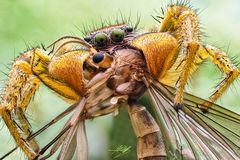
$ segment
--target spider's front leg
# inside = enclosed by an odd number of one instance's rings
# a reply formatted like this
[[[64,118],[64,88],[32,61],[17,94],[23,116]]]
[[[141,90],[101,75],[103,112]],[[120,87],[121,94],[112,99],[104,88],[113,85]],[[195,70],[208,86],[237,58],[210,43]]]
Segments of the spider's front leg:
[[[161,160],[166,159],[166,152],[165,148],[161,134],[160,129],[156,122],[149,112],[147,111],[145,107],[140,105],[134,104],[135,105],[127,106],[128,113],[130,117],[135,134],[137,138],[137,148],[138,160]]]
[[[229,87],[238,76],[239,76],[240,72],[238,68],[233,64],[227,55],[227,54],[222,51],[221,50],[209,45],[205,45],[207,46],[201,46],[198,51],[197,55],[203,59],[209,58],[212,62],[213,63],[218,66],[218,67],[225,75],[224,79],[222,80],[211,96],[210,95],[209,101],[207,101],[201,106],[204,111],[207,111],[208,107],[211,107],[211,104],[221,97],[222,95]]]
[[[194,63],[197,58],[196,54],[199,49],[200,43],[200,35],[198,18],[196,13],[191,8],[184,5],[179,4],[177,5],[170,5],[168,8],[162,23],[160,27],[160,32],[169,32],[178,40],[179,44],[178,56],[174,65],[174,66],[176,73],[178,69],[181,69],[180,74],[176,82],[176,89],[177,89],[175,98],[174,100],[176,109],[180,109],[182,107],[183,95],[184,89],[186,84],[189,77],[196,68]]]
[[[225,76],[224,80],[220,83],[214,93],[210,96],[209,101],[203,104],[203,110],[208,110],[206,109],[221,96],[229,87],[232,83],[239,75],[239,71],[237,67],[232,63],[227,54],[220,50],[216,48],[209,45],[204,45],[200,42],[200,38],[199,24],[197,15],[194,10],[190,7],[180,4],[176,5],[170,5],[168,8],[160,28],[160,32],[170,32],[178,40],[179,44],[179,51],[177,60],[173,66],[176,70],[181,69],[179,77],[177,81],[176,86],[177,90],[175,98],[175,108],[181,108],[183,98],[183,94],[184,88],[189,77],[207,57],[208,58],[224,72]]]
[[[38,88],[41,82],[42,82],[50,88],[55,91],[67,101],[73,103],[79,100],[84,91],[85,83],[84,75],[90,76],[90,72],[84,71],[83,68],[83,64],[90,53],[90,46],[80,39],[76,37],[63,37],[57,41],[52,45],[54,49],[50,53],[44,50],[37,48],[23,54],[18,58],[16,60],[12,67],[9,77],[2,96],[0,107],[0,114],[11,134],[14,138],[18,147],[20,147],[28,158],[29,159],[33,159],[38,156],[39,147],[34,139],[27,139],[31,134],[31,128],[29,123],[25,116],[24,112],[35,92]]]
[[[180,109],[182,105],[184,88],[189,78],[192,74],[206,58],[210,58],[214,64],[215,64],[226,74],[226,78],[221,83],[214,93],[210,98],[210,103],[203,104],[205,108],[210,106],[212,102],[216,101],[230,85],[239,74],[238,70],[230,60],[225,53],[211,46],[204,46],[200,41],[199,24],[197,14],[191,8],[180,4],[175,5],[169,5],[160,28],[159,32],[153,33],[146,33],[135,38],[131,43],[131,45],[142,50],[149,68],[150,73],[159,81],[164,84],[177,87],[176,93],[174,101],[176,110]]]
[[[195,69],[192,65],[196,58],[196,54],[199,49],[200,43],[199,36],[199,32],[198,21],[196,13],[188,7],[181,5],[170,5],[167,9],[167,11],[165,15],[159,31],[155,33],[149,33],[141,35],[133,40],[131,44],[132,45],[142,50],[146,59],[150,73],[159,81],[163,83],[171,86],[175,84],[177,90],[176,95],[174,100],[176,109],[181,108],[183,98],[183,94],[185,86],[189,77]]]
[[[38,88],[41,82],[34,74],[32,71],[32,67],[34,56],[35,50],[31,50],[18,57],[13,65],[9,75],[8,80],[3,93],[0,106],[0,114],[1,116],[15,140],[17,145],[24,151],[28,158],[33,159],[36,155],[39,149],[38,145],[34,139],[28,141],[27,138],[31,133],[31,128],[28,121],[25,116],[24,112],[31,99],[35,92]]]

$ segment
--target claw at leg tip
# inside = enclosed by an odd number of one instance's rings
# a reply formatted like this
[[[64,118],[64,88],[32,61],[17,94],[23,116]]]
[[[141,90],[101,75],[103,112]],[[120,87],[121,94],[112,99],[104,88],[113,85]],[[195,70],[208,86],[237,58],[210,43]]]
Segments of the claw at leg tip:
[[[173,106],[176,111],[177,112],[183,108],[183,105],[179,103],[174,103],[174,106]]]

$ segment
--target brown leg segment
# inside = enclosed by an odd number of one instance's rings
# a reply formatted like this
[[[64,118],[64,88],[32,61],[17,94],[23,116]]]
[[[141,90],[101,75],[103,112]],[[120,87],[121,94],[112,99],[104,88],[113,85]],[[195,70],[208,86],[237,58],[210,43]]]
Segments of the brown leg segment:
[[[164,144],[162,138],[159,126],[157,124],[154,119],[151,115],[146,109],[145,107],[140,105],[134,104],[135,105],[128,106],[128,111],[134,130],[135,133],[137,137],[137,148],[138,160],[162,160],[166,159],[166,153]]]

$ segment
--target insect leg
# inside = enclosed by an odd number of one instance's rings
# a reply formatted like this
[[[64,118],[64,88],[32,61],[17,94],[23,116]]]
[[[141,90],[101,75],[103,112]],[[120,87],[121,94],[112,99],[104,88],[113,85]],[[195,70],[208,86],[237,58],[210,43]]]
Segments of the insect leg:
[[[145,107],[140,105],[134,104],[135,105],[128,106],[128,111],[134,130],[135,133],[137,137],[137,148],[138,160],[146,160],[165,159],[166,157],[166,152],[164,144],[161,136],[160,129],[156,122],[149,112],[147,111]]]
[[[222,96],[222,95],[229,87],[233,82],[239,75],[240,73],[238,69],[231,61],[227,55],[227,54],[222,51],[221,50],[209,45],[208,45],[200,47],[199,52],[198,54],[205,58],[205,57],[209,58],[212,62],[213,63],[218,66],[218,67],[225,75],[224,79],[223,79],[210,97],[209,100],[209,102],[204,103],[203,106],[206,107],[210,107],[212,103]]]
[[[34,159],[45,159],[49,157],[56,152],[58,148],[62,145],[62,148],[60,153],[58,159],[73,159],[68,157],[72,157],[76,148],[76,145],[80,145],[75,143],[77,142],[76,141],[85,146],[77,146],[80,148],[77,148],[79,150],[78,154],[82,154],[82,158],[85,157],[84,159],[87,159],[87,140],[85,130],[84,121],[81,116],[84,109],[86,103],[86,99],[82,97],[82,99],[76,107],[73,114],[67,122],[61,132],[52,140],[44,147],[39,151],[39,155]],[[45,155],[46,156],[42,155],[52,146],[53,144],[53,146],[49,154]],[[73,138],[77,138],[77,140],[75,139]],[[82,140],[81,142],[78,140]],[[74,143],[73,147],[72,143]]]
[[[40,80],[32,73],[32,63],[34,55],[34,49],[23,54],[17,59],[13,65],[9,75],[8,80],[5,87],[1,101],[0,108],[0,114],[2,118],[7,126],[11,134],[14,138],[18,146],[22,149],[29,159],[33,159],[36,155],[39,149],[37,144],[34,139],[30,140],[25,139],[31,134],[31,127],[24,114],[24,112],[32,97],[34,95],[40,84]]]

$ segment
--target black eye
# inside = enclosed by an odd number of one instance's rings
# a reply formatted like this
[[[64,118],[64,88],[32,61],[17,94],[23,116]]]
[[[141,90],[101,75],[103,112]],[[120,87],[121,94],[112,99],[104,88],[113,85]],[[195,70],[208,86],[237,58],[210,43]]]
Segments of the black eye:
[[[125,28],[126,32],[128,32],[128,33],[133,31],[133,28],[128,26],[128,27]]]
[[[125,34],[123,30],[119,29],[114,29],[111,34],[111,39],[112,41],[117,43],[123,41],[124,37],[124,33]]]
[[[104,58],[104,54],[100,52],[100,53],[95,54],[92,58],[93,62],[96,63],[100,63]]]
[[[91,41],[91,37],[88,36],[83,39],[87,42],[90,42]]]
[[[107,35],[103,33],[98,33],[95,37],[95,42],[98,47],[103,47],[107,45],[108,39]]]

